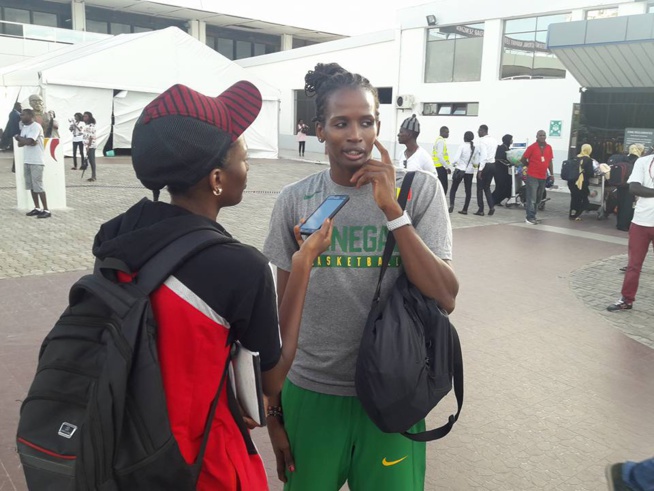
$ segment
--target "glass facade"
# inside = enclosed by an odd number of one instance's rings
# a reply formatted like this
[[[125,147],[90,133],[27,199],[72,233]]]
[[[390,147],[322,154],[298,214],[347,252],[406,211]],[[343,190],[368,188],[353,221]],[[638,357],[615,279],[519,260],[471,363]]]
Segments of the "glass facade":
[[[229,59],[234,60],[267,54],[280,51],[280,38],[277,36],[262,34],[256,34],[232,29],[220,28],[213,26],[207,25],[206,44],[213,49]]]
[[[484,23],[479,24],[463,25],[434,28],[428,30],[425,71],[425,83],[439,83],[477,81],[481,80],[481,70],[484,34]]]
[[[508,79],[557,78],[565,78],[566,72],[560,61],[547,48],[547,34],[549,25],[555,23],[566,22],[570,20],[570,14],[558,14],[554,15],[508,20],[504,22],[504,28],[502,62],[500,78],[504,80]]]

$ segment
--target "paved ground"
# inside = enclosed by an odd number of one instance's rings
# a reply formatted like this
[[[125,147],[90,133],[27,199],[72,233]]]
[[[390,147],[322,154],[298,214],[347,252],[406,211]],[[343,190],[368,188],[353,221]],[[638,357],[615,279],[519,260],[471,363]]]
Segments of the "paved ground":
[[[612,221],[597,221],[589,214],[582,223],[570,222],[565,217],[568,195],[552,192],[541,226],[525,226],[523,211],[499,209],[494,217],[452,216],[455,240],[455,266],[462,286],[453,320],[462,338],[466,368],[466,402],[459,425],[445,440],[429,445],[426,490],[515,489],[603,490],[603,465],[612,460],[645,458],[654,454],[654,421],[651,416],[654,397],[651,375],[654,365],[654,259],[649,255],[634,311],[608,314],[602,309],[618,297],[622,278],[618,270],[625,262],[626,234],[616,230]],[[33,375],[39,344],[63,308],[69,286],[93,264],[89,246],[99,225],[148,194],[140,187],[125,159],[99,159],[99,180],[92,184],[80,180],[78,172],[68,171],[69,210],[55,212],[51,220],[28,219],[15,209],[15,196],[9,159],[0,157],[0,305],[4,314],[0,329],[0,441],[0,490],[25,490],[13,443],[18,409]],[[313,163],[324,159],[321,155],[307,155],[307,162],[277,161],[253,161],[244,203],[221,214],[220,221],[242,241],[261,247],[271,209],[280,186],[321,169]],[[272,472],[273,461],[265,431],[257,430],[255,434],[270,473],[272,489],[279,489]],[[452,409],[452,400],[429,418],[434,426]]]

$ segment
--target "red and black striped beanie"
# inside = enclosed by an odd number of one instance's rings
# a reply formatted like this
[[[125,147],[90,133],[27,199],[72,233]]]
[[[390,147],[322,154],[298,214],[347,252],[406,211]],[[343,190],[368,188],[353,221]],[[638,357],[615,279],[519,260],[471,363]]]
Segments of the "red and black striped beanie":
[[[216,97],[208,97],[183,85],[174,85],[156,98],[145,107],[134,129],[132,140],[132,162],[138,178],[148,189],[159,189],[172,184],[178,187],[190,187],[198,182],[221,163],[232,143],[237,140],[254,121],[261,110],[262,100],[259,90],[249,81],[239,81]]]

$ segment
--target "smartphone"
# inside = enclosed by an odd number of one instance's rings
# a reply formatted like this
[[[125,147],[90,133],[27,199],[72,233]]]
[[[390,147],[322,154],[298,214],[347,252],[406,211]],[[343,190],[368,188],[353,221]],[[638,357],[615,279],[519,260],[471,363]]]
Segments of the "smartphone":
[[[326,219],[330,219],[334,217],[349,200],[349,196],[345,195],[329,195],[300,227],[300,233],[303,235],[310,235],[319,230]]]

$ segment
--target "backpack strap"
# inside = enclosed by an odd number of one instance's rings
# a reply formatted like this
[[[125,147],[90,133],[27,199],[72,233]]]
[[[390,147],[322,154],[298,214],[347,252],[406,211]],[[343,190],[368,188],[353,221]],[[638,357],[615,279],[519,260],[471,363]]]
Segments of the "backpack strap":
[[[379,300],[381,292],[382,281],[387,270],[389,262],[396,244],[395,238],[393,232],[389,231],[387,235],[387,239],[383,255],[382,264],[377,286],[374,297],[375,302]],[[410,172],[407,172],[403,180],[398,198],[398,202],[400,205],[402,210],[404,211],[412,183],[415,175],[414,171]]]
[[[419,433],[414,433],[404,432],[403,435],[411,440],[419,442],[427,442],[439,439],[445,437],[451,430],[458,419],[462,409],[464,396],[463,367],[462,352],[459,338],[456,331],[453,327],[451,330],[453,338],[452,341],[453,367],[453,385],[458,407],[455,415],[450,415],[446,424],[438,428]]]
[[[205,424],[202,441],[196,460],[191,467],[191,470],[196,488],[200,475],[208,441],[219,400],[222,391],[228,377],[229,368],[231,360],[231,346],[234,341],[232,338],[232,330],[230,330],[228,341],[230,346],[225,365],[216,394],[213,399],[210,408]]]

